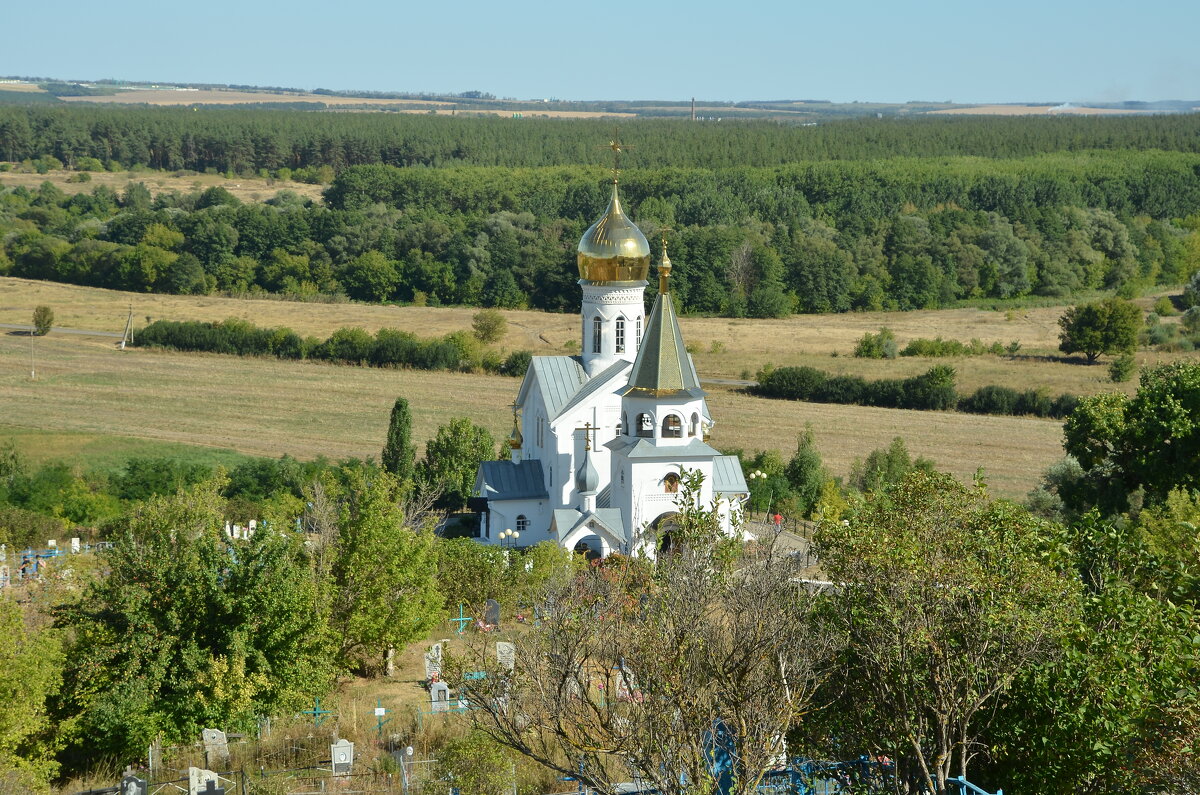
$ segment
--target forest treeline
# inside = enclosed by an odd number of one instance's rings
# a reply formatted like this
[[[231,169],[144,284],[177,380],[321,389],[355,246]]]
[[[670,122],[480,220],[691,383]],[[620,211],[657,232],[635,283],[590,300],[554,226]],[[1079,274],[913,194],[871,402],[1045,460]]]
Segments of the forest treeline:
[[[688,312],[774,318],[795,312],[931,308],[970,298],[1063,297],[1099,288],[1131,293],[1153,284],[1181,284],[1200,266],[1200,155],[1180,152],[1094,151],[1011,159],[955,158],[820,162],[763,168],[634,169],[622,178],[622,194],[631,213],[650,238],[670,237],[677,298]],[[299,296],[347,294],[351,299],[573,311],[579,303],[574,251],[579,237],[608,201],[605,177],[594,167],[424,169],[371,165],[342,168],[319,204],[283,192],[264,203],[242,203],[222,188],[153,197],[141,183],[69,197],[52,185],[0,191],[0,273],[128,290],[191,293],[261,291]]]
[[[417,114],[307,113],[286,110],[0,106],[0,160],[18,161],[52,155],[70,166],[82,157],[169,170],[210,168],[244,175],[265,169],[376,164],[441,167],[457,165],[523,167],[606,163],[602,145],[612,138],[613,120],[473,118],[449,118]],[[641,168],[711,168],[776,165],[813,160],[951,156],[1018,157],[1057,151],[1148,149],[1200,152],[1200,114],[1126,117],[927,117],[908,119],[849,119],[805,127],[761,121],[723,121],[719,124],[657,119],[621,119],[620,137],[636,147],[628,164]]]

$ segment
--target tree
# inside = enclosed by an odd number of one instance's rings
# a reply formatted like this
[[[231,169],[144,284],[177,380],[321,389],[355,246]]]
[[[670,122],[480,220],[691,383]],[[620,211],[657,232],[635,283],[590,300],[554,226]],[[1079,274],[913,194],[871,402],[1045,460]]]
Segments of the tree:
[[[837,759],[875,748],[894,759],[899,790],[944,793],[951,773],[966,776],[970,762],[978,754],[996,702],[1027,667],[1052,656],[1078,602],[1073,577],[1049,564],[1051,546],[1046,525],[1014,504],[988,500],[982,488],[966,488],[948,475],[914,472],[884,495],[872,494],[847,520],[821,522],[815,540],[827,578],[844,585],[825,592],[830,619],[847,640],[832,682],[836,682],[838,704],[815,722],[815,738],[835,737]]]
[[[507,322],[503,314],[494,309],[485,309],[473,315],[472,326],[474,336],[481,342],[490,344],[499,341],[504,335],[507,326]]]
[[[1094,362],[1100,354],[1133,353],[1137,344],[1137,336],[1142,324],[1141,311],[1134,303],[1120,298],[1108,298],[1097,302],[1072,307],[1058,320],[1061,328],[1059,349],[1066,353],[1083,352],[1089,364]]]
[[[644,787],[669,795],[710,791],[719,781],[734,795],[754,793],[783,749],[783,735],[808,712],[832,641],[812,621],[813,592],[795,585],[799,570],[796,559],[770,547],[750,556],[722,535],[712,509],[695,503],[694,494],[700,479],[690,474],[683,479],[683,508],[677,519],[682,539],[652,567],[648,561],[614,556],[550,587],[543,600],[548,607],[538,627],[516,637],[515,668],[510,672],[499,667],[483,643],[477,643],[466,658],[446,667],[449,678],[471,698],[476,726],[501,743],[564,775],[577,776],[586,786],[610,793],[617,782],[640,779]],[[720,748],[732,761],[728,768],[714,770],[713,755]],[[460,679],[463,671],[486,670],[485,679]]]
[[[391,414],[386,442],[381,455],[381,464],[384,470],[392,474],[402,484],[413,480],[415,466],[415,449],[411,441],[412,433],[412,416],[408,401],[403,398],[396,398]]]
[[[346,265],[340,276],[341,281],[350,296],[358,300],[378,302],[388,300],[395,291],[400,282],[400,276],[395,263],[378,251],[366,251]]]
[[[15,599],[3,598],[0,602],[0,700],[5,706],[0,712],[0,791],[23,792],[43,790],[58,767],[46,740],[50,724],[46,703],[56,693],[61,681],[62,653],[59,641],[52,632],[27,626],[23,619],[21,606]]]
[[[918,470],[930,473],[934,471],[933,461],[920,457],[913,461],[902,437],[896,436],[887,449],[881,448],[873,450],[863,462],[856,460],[852,466],[849,482],[855,488],[861,491],[882,491],[900,482],[912,471]]]
[[[436,542],[427,514],[419,505],[399,502],[399,483],[385,472],[369,478],[359,471],[347,472],[348,481],[331,572],[332,599],[330,621],[336,639],[339,663],[344,667],[364,667],[369,670],[383,661],[388,651],[424,636],[440,616],[442,599],[436,585],[437,557]]]
[[[817,505],[824,483],[828,476],[822,464],[820,455],[815,446],[811,426],[807,426],[798,439],[796,451],[784,469],[784,473],[790,485],[796,503],[794,509],[802,516],[807,517]]]
[[[473,424],[466,418],[454,418],[448,425],[439,427],[434,438],[427,443],[424,457],[417,469],[420,488],[427,493],[439,493],[435,505],[448,510],[457,510],[462,508],[473,491],[477,469],[480,463],[494,458],[496,448],[495,441],[487,429]]]
[[[35,308],[33,315],[33,323],[35,336],[44,336],[48,334],[52,328],[54,320],[54,311],[49,307],[44,305],[40,305]]]
[[[65,728],[65,760],[72,771],[105,757],[125,762],[140,758],[149,742],[160,734],[167,743],[193,740],[204,725],[251,730],[258,715],[297,709],[304,700],[324,693],[330,684],[326,621],[305,556],[302,540],[278,529],[287,527],[286,519],[261,523],[251,539],[232,539],[225,533],[222,481],[213,479],[173,496],[153,498],[134,509],[129,518],[110,535],[115,545],[104,554],[109,574],[89,587],[78,599],[56,610],[56,624],[71,631],[63,691],[55,716]]]
[[[1136,394],[1131,398],[1117,392],[1085,397],[1064,424],[1064,449],[1077,460],[1091,489],[1079,497],[1112,513],[1124,510],[1132,493],[1141,489],[1147,504],[1158,504],[1174,488],[1200,489],[1200,472],[1195,463],[1200,457],[1200,363],[1183,361],[1143,370]],[[1087,507],[1076,502],[1075,508]]]

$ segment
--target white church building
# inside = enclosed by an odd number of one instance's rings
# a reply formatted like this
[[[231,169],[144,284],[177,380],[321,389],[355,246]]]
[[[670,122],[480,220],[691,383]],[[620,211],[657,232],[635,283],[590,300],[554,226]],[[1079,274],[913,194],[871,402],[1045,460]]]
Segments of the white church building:
[[[608,208],[580,239],[577,258],[582,294],[581,356],[534,356],[514,402],[514,429],[510,440],[511,460],[482,462],[477,476],[473,506],[482,510],[478,540],[488,544],[510,543],[524,547],[551,539],[568,549],[603,556],[614,553],[654,555],[669,538],[672,517],[677,513],[681,474],[697,470],[704,476],[699,505],[717,507],[725,532],[733,532],[731,518],[750,494],[737,457],[722,455],[706,442],[713,422],[692,361],[682,337],[670,289],[671,264],[664,250],[658,270],[659,292],[647,319],[643,300],[651,258],[646,238],[622,210],[615,179]]]

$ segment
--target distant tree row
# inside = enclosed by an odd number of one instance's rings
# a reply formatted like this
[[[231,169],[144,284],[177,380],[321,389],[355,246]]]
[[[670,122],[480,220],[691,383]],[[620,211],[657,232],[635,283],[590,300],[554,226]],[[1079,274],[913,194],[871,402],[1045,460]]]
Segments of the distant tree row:
[[[639,170],[621,188],[634,217],[650,238],[669,234],[675,267],[674,290],[686,312],[779,318],[793,312],[931,308],[968,298],[1063,297],[1100,288],[1130,293],[1152,285],[1184,283],[1200,266],[1200,154],[1115,152],[1005,160],[956,159],[855,162],[719,170]],[[222,188],[154,197],[139,183],[118,194],[104,187],[70,197],[50,185],[0,191],[0,274],[138,291],[189,293],[265,291],[296,296],[343,295],[362,300],[572,311],[579,304],[574,261],[576,242],[607,201],[605,182],[593,168],[499,169],[398,169],[386,165],[343,169],[320,206],[284,192],[263,204],[243,204]]]
[[[439,167],[457,165],[528,167],[603,163],[596,145],[612,138],[611,120],[455,118],[408,114],[342,114],[268,110],[193,108],[120,108],[85,106],[0,106],[0,160],[17,161],[51,155],[71,166],[80,156],[168,170],[186,169],[243,172],[328,165],[336,169],[359,164]],[[721,125],[697,124],[683,120],[623,119],[621,137],[637,144],[636,163],[639,168],[765,166],[812,160],[953,156],[1020,157],[1059,151],[1148,149],[1200,152],[1200,118],[1195,114],[1122,117],[852,119],[807,128],[764,121],[724,121]]]

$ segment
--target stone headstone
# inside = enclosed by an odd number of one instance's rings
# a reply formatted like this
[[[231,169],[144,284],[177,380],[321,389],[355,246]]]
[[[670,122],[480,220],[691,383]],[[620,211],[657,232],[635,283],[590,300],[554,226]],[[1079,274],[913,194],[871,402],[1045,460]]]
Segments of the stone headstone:
[[[257,520],[250,519],[248,525],[243,538],[249,539],[255,532],[257,528]]]
[[[49,549],[57,549],[57,539],[48,539],[47,545]]]
[[[436,643],[424,654],[425,674],[426,681],[432,681],[436,676],[440,677],[442,665],[442,643]]]
[[[119,795],[147,795],[148,787],[147,781],[131,774],[127,774],[121,780],[118,791]]]
[[[501,611],[499,601],[492,599],[488,599],[485,605],[484,622],[496,628],[500,625],[501,615]]]
[[[450,705],[450,687],[444,682],[435,682],[430,687],[430,692],[431,712],[436,713],[440,713],[449,711]]]
[[[202,741],[206,764],[210,767],[220,767],[224,769],[223,765],[229,762],[229,753],[226,735],[223,731],[216,729],[206,729],[202,729]]]
[[[81,539],[78,537],[72,537],[70,540],[70,549],[73,554],[78,554],[81,550]]]
[[[2,564],[0,567],[0,588],[7,586],[10,582],[10,570],[8,564]]]
[[[515,666],[515,647],[514,643],[501,641],[496,643],[496,653],[499,666],[511,672]]]
[[[354,747],[353,743],[343,738],[330,746],[331,752],[332,769],[335,776],[348,776],[351,771],[354,755]]]
[[[213,771],[195,767],[189,767],[187,776],[188,780],[188,795],[212,795],[217,792],[223,795],[224,791],[219,785],[219,777]]]

